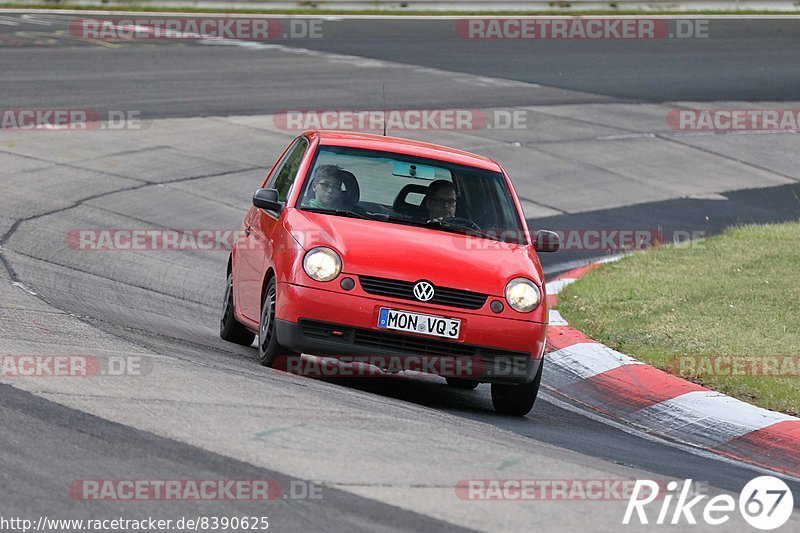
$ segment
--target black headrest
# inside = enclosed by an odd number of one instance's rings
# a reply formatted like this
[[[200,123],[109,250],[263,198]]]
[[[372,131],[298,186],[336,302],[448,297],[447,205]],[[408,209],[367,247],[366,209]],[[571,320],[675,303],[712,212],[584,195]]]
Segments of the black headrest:
[[[415,204],[409,204],[406,199],[409,194],[416,193],[425,196],[428,191],[428,187],[423,185],[415,184],[406,184],[400,191],[394,201],[393,206],[394,210],[401,210],[408,207],[420,207]]]
[[[360,199],[360,188],[355,175],[347,170],[342,170],[338,173],[341,176],[344,187],[343,198],[344,203],[350,205],[356,204]]]

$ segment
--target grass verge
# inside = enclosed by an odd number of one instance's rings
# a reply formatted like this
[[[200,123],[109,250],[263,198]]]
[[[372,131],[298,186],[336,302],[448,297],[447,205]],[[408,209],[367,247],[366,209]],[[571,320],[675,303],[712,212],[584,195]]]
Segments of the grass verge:
[[[601,267],[566,288],[559,296],[557,307],[570,324],[595,339],[623,353],[629,354],[659,368],[745,401],[773,410],[800,416],[800,221],[782,224],[744,226],[729,229],[723,234],[689,246],[669,247],[635,254]]]

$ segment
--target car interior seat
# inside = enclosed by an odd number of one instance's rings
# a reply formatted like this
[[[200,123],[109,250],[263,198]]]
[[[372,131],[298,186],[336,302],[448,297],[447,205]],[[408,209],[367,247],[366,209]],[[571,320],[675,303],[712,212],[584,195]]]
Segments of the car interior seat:
[[[342,203],[347,206],[354,206],[360,201],[360,187],[356,177],[353,173],[342,169],[339,173],[341,177],[344,186],[344,190],[342,194]]]
[[[419,194],[423,196],[427,194],[428,190],[427,186],[416,184],[407,184],[399,192],[393,203],[393,209],[397,214],[411,217],[415,219],[424,220],[427,218],[427,211],[423,206],[409,203],[407,197],[411,194]]]

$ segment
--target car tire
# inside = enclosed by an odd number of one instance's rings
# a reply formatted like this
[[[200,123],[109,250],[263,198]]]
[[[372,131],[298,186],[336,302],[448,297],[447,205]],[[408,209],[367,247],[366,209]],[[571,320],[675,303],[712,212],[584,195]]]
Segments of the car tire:
[[[449,377],[445,378],[448,385],[452,387],[466,390],[470,390],[474,389],[478,386],[479,382],[460,378],[454,378]]]
[[[223,312],[220,321],[220,337],[224,340],[245,346],[250,346],[255,338],[255,334],[251,332],[235,319],[233,299],[233,292],[232,273],[228,273],[225,294],[223,301]]]
[[[275,313],[277,297],[276,284],[274,276],[268,283],[262,303],[258,338],[259,358],[260,362],[263,366],[272,367],[278,357],[282,355],[289,355],[294,353],[279,344],[277,339],[275,323]]]
[[[543,359],[537,373],[533,381],[527,384],[511,385],[493,383],[491,387],[492,403],[496,411],[502,414],[517,416],[525,416],[530,412],[535,402],[539,389],[542,375]]]

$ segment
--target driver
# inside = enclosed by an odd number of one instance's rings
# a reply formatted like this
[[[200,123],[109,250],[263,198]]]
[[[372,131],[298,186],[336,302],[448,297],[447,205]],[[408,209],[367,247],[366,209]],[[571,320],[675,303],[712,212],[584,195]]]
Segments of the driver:
[[[446,180],[435,180],[429,186],[425,197],[421,205],[427,210],[429,220],[441,220],[455,217],[457,202],[457,197],[455,189],[452,183]]]

